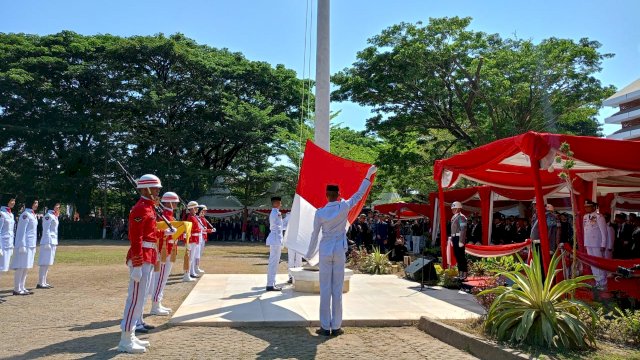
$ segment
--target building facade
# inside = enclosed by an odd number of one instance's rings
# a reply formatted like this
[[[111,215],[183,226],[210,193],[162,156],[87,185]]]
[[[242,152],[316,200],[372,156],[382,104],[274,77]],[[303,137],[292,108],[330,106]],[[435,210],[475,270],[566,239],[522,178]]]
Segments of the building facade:
[[[606,137],[611,139],[640,141],[640,79],[638,79],[619,91],[604,101],[603,106],[618,107],[619,111],[603,121],[607,124],[620,124],[622,128]]]

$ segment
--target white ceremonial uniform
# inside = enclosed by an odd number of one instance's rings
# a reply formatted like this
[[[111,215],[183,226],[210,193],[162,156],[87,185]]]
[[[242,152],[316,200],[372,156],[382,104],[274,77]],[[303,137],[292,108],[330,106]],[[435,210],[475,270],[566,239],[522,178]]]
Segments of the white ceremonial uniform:
[[[42,224],[43,231],[42,232],[42,237],[40,243],[39,266],[47,265],[53,265],[55,257],[56,250],[58,243],[58,232],[59,220],[54,211],[50,209],[47,214],[43,217]],[[46,245],[50,245],[50,248],[42,245]]]
[[[316,211],[310,245],[306,258],[311,260],[319,251],[320,311],[320,321],[322,329],[329,330],[336,330],[341,328],[342,318],[342,293],[343,289],[346,254],[348,247],[346,233],[348,226],[348,216],[350,209],[362,199],[370,183],[370,179],[364,179],[358,190],[350,199],[331,202]]]
[[[16,233],[14,249],[15,253],[11,263],[11,269],[15,269],[14,280],[14,291],[18,292],[22,292],[26,291],[26,284],[27,270],[33,267],[37,240],[37,230],[38,222],[35,213],[28,207],[21,215],[18,221]]]
[[[272,208],[271,212],[269,216],[270,232],[266,240],[266,245],[270,247],[270,251],[268,267],[267,282],[267,286],[275,286],[277,270],[281,255],[283,239],[283,233],[284,225],[281,213],[278,208]]]
[[[14,230],[15,222],[14,215],[8,207],[2,206],[0,209],[0,248],[2,251],[2,255],[0,255],[0,272],[8,272],[10,265],[10,259],[11,259],[14,247]]]
[[[589,255],[600,257],[604,257],[602,250],[602,248],[607,248],[607,225],[603,216],[597,212],[594,212],[583,215],[584,241],[584,245]],[[596,280],[596,286],[606,287],[607,279],[607,272],[592,266],[592,272]]]
[[[58,230],[59,220],[55,213],[53,210],[49,210],[47,214],[43,217],[42,224],[42,237],[40,243],[40,251],[38,265],[40,266],[39,273],[39,285],[48,285],[47,279],[48,269],[54,262],[58,240]]]

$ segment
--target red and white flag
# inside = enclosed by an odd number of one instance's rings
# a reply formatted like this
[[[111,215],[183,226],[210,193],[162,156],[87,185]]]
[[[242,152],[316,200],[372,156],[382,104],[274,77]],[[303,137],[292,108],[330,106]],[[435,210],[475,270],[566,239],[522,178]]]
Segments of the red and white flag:
[[[332,154],[319,147],[311,141],[307,140],[299,178],[289,220],[284,243],[287,248],[304,255],[308,253],[315,214],[317,210],[327,205],[326,188],[327,184],[335,184],[339,185],[341,197],[348,199],[357,191],[371,165],[342,158]],[[360,202],[350,210],[347,227],[355,220],[360,212],[371,189],[371,184]],[[307,259],[312,266],[318,263],[317,254],[314,259]]]

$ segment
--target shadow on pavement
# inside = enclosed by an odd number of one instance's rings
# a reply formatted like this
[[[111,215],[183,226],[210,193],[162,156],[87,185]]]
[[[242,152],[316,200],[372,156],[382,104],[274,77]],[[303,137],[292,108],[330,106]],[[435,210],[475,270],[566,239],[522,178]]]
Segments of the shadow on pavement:
[[[330,339],[329,337],[312,334],[310,329],[302,327],[287,328],[286,336],[282,336],[281,332],[275,332],[269,328],[238,328],[238,330],[259,339],[263,340],[269,344],[265,349],[256,354],[256,359],[277,359],[281,358],[304,359],[312,359],[316,358],[318,346]]]

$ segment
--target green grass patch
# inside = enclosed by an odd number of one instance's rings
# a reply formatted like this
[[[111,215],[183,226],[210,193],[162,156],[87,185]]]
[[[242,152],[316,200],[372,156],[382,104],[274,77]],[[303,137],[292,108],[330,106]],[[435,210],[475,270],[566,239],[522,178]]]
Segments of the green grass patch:
[[[128,247],[120,247],[106,246],[104,247],[89,247],[85,248],[71,247],[59,247],[56,256],[56,263],[75,265],[105,265],[124,264]]]

